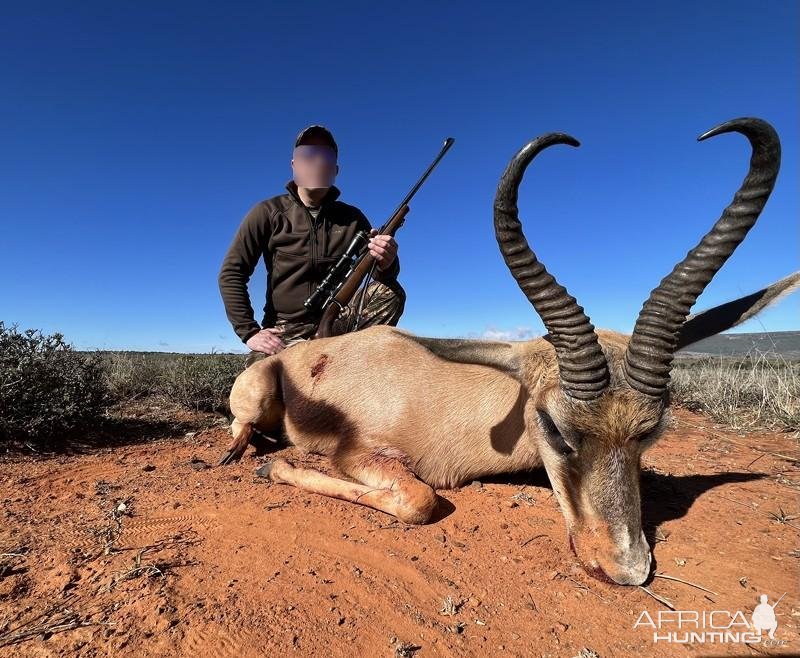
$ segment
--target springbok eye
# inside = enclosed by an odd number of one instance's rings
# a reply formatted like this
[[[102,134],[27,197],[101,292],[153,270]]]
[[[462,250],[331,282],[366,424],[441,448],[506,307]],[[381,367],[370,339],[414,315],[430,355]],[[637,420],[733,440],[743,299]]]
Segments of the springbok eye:
[[[574,451],[564,440],[560,435],[556,434],[557,435],[547,435],[547,439],[550,446],[554,448],[558,452],[563,455],[568,455],[574,452]]]
[[[567,444],[551,417],[546,412],[539,410],[538,412],[544,431],[545,438],[550,446],[556,451],[563,455],[568,455],[574,452],[573,448]]]

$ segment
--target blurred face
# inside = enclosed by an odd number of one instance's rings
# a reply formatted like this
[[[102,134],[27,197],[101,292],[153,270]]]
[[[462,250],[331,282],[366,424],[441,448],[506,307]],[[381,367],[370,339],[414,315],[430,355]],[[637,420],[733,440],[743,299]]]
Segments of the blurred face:
[[[292,161],[293,177],[297,186],[312,189],[323,189],[331,186],[338,172],[337,155],[333,148],[327,144],[320,138],[309,138],[307,142],[294,148]]]

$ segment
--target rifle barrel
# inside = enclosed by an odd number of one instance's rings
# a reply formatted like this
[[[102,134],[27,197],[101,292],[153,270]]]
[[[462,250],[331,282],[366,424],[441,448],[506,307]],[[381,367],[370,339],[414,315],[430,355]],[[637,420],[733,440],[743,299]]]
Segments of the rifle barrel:
[[[394,217],[401,208],[409,203],[411,199],[421,186],[444,155],[454,142],[454,138],[448,137],[444,142],[443,146],[439,153],[417,182],[403,199],[390,217]],[[385,223],[381,229],[381,233],[385,229],[386,225]]]

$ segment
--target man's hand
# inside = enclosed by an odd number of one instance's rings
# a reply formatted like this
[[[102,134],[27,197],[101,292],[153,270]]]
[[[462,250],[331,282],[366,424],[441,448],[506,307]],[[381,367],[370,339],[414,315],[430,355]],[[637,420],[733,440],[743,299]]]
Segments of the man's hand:
[[[388,234],[378,234],[378,229],[372,228],[370,232],[369,252],[374,257],[377,262],[377,267],[381,270],[386,270],[396,258],[398,246],[393,236]]]
[[[251,350],[265,353],[271,355],[283,350],[286,346],[280,337],[275,334],[283,333],[283,329],[279,329],[272,327],[263,329],[249,338],[245,343]]]

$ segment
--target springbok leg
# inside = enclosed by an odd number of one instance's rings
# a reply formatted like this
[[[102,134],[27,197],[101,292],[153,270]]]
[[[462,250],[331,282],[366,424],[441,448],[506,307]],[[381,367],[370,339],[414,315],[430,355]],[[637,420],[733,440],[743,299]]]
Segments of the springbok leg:
[[[241,423],[235,418],[231,425],[231,430],[233,435],[233,439],[225,453],[217,463],[216,466],[226,465],[241,458],[249,443],[253,434],[254,428],[252,423]]]
[[[294,467],[284,459],[276,458],[257,470],[257,475],[268,478],[277,483],[289,484],[303,490],[360,504],[385,512],[408,524],[422,524],[428,521],[437,505],[438,497],[432,488],[415,477],[413,473],[396,459],[380,458],[373,463],[364,459],[346,468],[347,473],[363,483],[356,483],[328,476],[313,469]]]

